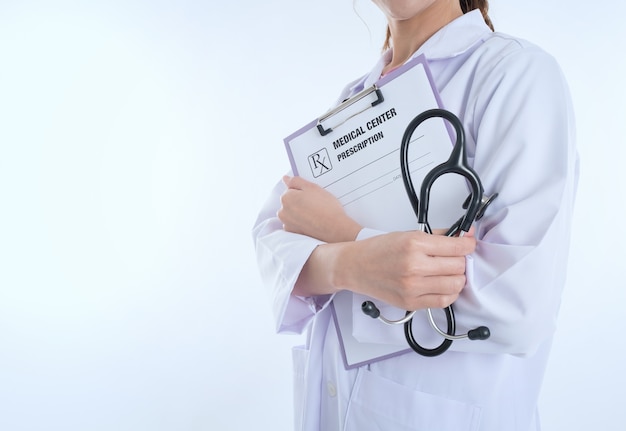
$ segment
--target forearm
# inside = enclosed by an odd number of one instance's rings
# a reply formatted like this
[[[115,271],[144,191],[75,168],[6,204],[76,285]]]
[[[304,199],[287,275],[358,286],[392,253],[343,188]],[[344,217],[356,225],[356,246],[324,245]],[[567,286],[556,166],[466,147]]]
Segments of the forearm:
[[[285,188],[281,181],[272,191],[261,210],[252,230],[252,234],[259,271],[262,280],[267,289],[275,320],[277,332],[298,333],[306,329],[307,325],[314,316],[318,307],[315,303],[292,295],[293,288],[305,263],[311,254],[322,242],[309,237],[284,231],[282,224],[276,217],[276,213],[279,207],[279,199]]]
[[[332,244],[323,244],[316,247],[309,257],[302,269],[294,287],[293,294],[297,296],[309,297],[318,295],[333,294],[341,290],[337,268],[342,255],[349,246],[349,243],[336,243]]]
[[[475,239],[470,237],[462,238],[453,238],[436,236],[414,231],[389,233],[362,240],[318,245],[309,256],[301,271],[293,291],[293,295],[306,297],[336,293],[341,290],[347,290],[369,296],[408,310],[438,306],[447,306],[455,300],[465,284],[465,256],[473,251],[475,246]]]

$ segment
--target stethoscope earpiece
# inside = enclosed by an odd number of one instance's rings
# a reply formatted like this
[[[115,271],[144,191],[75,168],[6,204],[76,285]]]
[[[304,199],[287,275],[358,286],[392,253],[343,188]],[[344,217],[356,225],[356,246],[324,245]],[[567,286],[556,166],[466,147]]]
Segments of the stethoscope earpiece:
[[[479,327],[472,330],[468,331],[467,336],[470,340],[485,340],[489,338],[490,336],[490,331],[488,327],[484,326]]]
[[[365,314],[375,319],[379,317],[380,315],[380,311],[372,301],[365,301],[364,303],[363,301],[361,308],[364,314]]]

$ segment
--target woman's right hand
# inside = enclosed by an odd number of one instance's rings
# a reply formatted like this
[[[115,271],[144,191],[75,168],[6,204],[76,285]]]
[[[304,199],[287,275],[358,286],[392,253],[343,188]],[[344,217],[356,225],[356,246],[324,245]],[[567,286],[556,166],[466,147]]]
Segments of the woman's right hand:
[[[314,183],[297,176],[293,177],[284,176],[283,181],[288,188],[281,197],[281,207],[276,214],[283,224],[284,230],[290,232],[306,235],[330,243],[354,240],[362,228],[355,220],[348,216],[338,199],[325,189]]]

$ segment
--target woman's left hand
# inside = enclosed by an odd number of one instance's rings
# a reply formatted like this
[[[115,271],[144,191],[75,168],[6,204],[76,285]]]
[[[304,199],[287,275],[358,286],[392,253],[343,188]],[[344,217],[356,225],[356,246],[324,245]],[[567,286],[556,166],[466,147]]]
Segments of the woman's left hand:
[[[341,203],[330,193],[321,187],[300,177],[283,176],[283,181],[288,188],[281,197],[281,207],[277,213],[278,218],[282,221],[285,231],[306,235],[330,243],[341,242],[354,240],[362,228],[357,222],[347,215]]]

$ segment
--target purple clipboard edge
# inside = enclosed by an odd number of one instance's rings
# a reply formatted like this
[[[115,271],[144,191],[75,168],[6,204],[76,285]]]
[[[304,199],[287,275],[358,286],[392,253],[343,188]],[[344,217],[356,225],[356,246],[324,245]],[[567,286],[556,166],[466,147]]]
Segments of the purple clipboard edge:
[[[423,65],[426,75],[433,90],[437,104],[439,108],[445,109],[439,94],[435,86],[433,77],[427,63],[426,56],[422,54],[415,57],[378,80],[376,84],[380,89],[392,80],[419,64]],[[297,137],[305,133],[309,130],[317,125],[317,119],[315,119],[283,139],[292,171],[295,176],[299,175],[289,143]],[[446,120],[445,124],[452,142],[455,142],[456,136],[453,128]]]
[[[373,363],[392,358],[398,356],[403,355],[412,351],[411,348],[404,349],[390,354],[380,356],[364,361],[352,364],[349,364],[347,359],[345,347],[339,324],[338,319],[335,308],[334,302],[331,302],[329,306],[331,309],[332,316],[338,337],[340,345],[340,349],[345,369],[348,370],[356,368]]]
[[[289,143],[294,139],[299,136],[305,133],[312,128],[316,127],[317,119],[315,119],[295,132],[290,135],[284,139],[284,144],[288,155],[290,166],[295,177],[299,175],[293,156]]]

